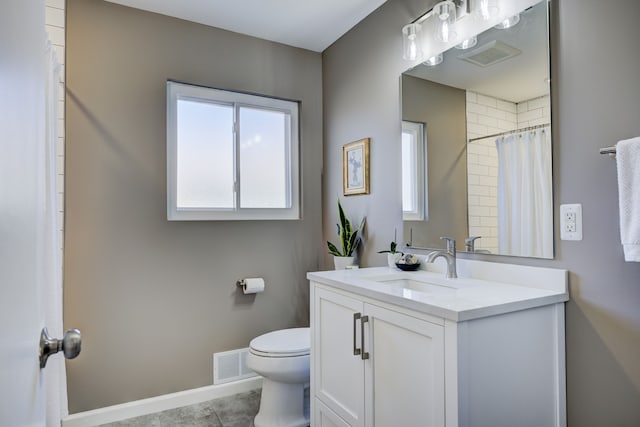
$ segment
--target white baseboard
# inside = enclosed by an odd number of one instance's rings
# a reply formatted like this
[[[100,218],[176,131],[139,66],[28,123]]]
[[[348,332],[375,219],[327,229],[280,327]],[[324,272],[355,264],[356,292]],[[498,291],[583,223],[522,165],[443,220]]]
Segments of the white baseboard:
[[[260,388],[262,384],[261,376],[246,379],[218,385],[213,385],[140,400],[74,414],[62,419],[62,427],[91,427],[171,409],[195,404],[252,390]]]

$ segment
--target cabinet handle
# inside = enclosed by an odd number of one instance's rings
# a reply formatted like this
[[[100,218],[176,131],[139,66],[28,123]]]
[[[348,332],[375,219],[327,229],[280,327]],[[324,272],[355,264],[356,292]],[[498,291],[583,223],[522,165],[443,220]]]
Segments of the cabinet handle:
[[[361,313],[354,313],[353,316],[353,354],[356,355],[360,355],[361,353],[361,349],[358,349],[356,343],[356,324],[357,320],[361,318]]]
[[[364,324],[368,322],[369,320],[368,315],[367,317],[366,315],[361,317],[361,351],[362,349],[361,355],[361,359],[364,360],[369,359],[369,353],[364,351],[365,346],[365,342],[364,344],[365,339]]]

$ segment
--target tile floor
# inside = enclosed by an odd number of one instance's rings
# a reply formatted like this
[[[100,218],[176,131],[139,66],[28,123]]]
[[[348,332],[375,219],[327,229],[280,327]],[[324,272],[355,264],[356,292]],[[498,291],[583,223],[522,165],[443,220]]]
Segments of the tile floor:
[[[129,419],[100,426],[101,427],[253,427],[253,420],[259,409],[261,389],[246,392],[210,401]]]

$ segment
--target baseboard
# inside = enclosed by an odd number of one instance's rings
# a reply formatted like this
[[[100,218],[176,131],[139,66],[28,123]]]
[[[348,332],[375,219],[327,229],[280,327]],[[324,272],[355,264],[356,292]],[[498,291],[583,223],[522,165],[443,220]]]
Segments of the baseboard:
[[[261,376],[246,379],[218,385],[213,385],[131,402],[74,414],[62,419],[61,427],[91,427],[158,412],[199,403],[248,391],[260,388],[262,383]]]

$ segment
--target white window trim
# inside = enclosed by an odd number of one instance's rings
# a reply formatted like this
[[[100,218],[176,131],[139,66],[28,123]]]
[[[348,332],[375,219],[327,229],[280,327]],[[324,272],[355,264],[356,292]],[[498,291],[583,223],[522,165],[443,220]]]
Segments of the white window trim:
[[[167,217],[169,221],[212,220],[296,220],[301,218],[300,171],[300,157],[298,103],[291,101],[180,83],[172,81],[167,81]],[[199,99],[210,102],[239,106],[254,106],[288,112],[290,116],[291,134],[287,145],[289,150],[288,172],[290,189],[288,204],[289,208],[246,208],[224,209],[202,208],[177,208],[177,99]],[[235,152],[238,152],[237,123],[234,123]],[[235,169],[235,181],[237,186],[239,182],[239,172],[237,166],[237,156]]]
[[[428,193],[427,166],[427,154],[426,143],[425,124],[416,122],[402,121],[402,134],[407,133],[412,135],[416,143],[416,153],[415,166],[416,174],[413,178],[416,191],[414,196],[416,209],[412,211],[405,211],[403,208],[403,220],[408,221],[428,221]]]

